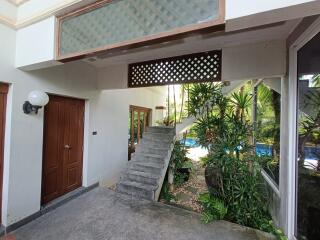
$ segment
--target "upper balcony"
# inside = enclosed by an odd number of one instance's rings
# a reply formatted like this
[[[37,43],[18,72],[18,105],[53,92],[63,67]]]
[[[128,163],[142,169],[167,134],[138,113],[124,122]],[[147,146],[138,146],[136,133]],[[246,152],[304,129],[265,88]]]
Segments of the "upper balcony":
[[[143,58],[134,57],[125,63],[129,63],[175,56],[245,44],[283,38],[287,36],[291,25],[295,25],[294,21],[319,13],[320,9],[319,0],[296,0],[292,1],[278,0],[261,1],[258,5],[249,0],[103,0],[52,0],[48,1],[38,0],[29,0],[18,6],[16,20],[11,23],[13,29],[17,29],[16,38],[16,46],[15,67],[25,70],[31,70],[44,68],[83,58],[90,60],[95,58],[108,59],[113,64],[111,56],[133,54],[137,52],[147,52]],[[9,13],[9,9],[4,7],[4,1],[0,1],[0,25],[1,19],[2,12]],[[158,48],[157,57],[152,53]],[[210,34],[219,30],[219,34]]]
[[[84,57],[90,54],[97,53],[113,49],[118,49],[131,48],[135,46],[156,41],[167,41],[176,35],[187,34],[206,29],[211,29],[224,23],[224,0],[150,0],[103,0],[76,10],[70,13],[58,17],[58,25],[56,51],[57,60],[64,61],[68,61]]]

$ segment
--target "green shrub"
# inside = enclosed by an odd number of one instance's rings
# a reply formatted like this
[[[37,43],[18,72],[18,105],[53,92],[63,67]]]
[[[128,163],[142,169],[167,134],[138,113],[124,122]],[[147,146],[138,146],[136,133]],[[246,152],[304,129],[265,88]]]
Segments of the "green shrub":
[[[178,186],[182,185],[185,181],[186,177],[186,174],[184,173],[179,172],[178,169],[185,168],[189,169],[189,171],[191,171],[193,167],[192,162],[186,156],[186,155],[188,151],[183,144],[178,141],[174,144],[174,148],[172,152],[170,164],[170,168],[172,169],[174,176],[174,184]]]
[[[227,209],[223,202],[224,201],[222,201],[211,196],[211,194],[207,192],[207,193],[200,194],[199,199],[198,199],[202,205],[204,210],[202,214],[201,221],[205,223],[208,223],[214,220],[219,220],[224,219],[227,213]]]
[[[166,202],[170,202],[171,200],[175,199],[174,195],[170,192],[168,180],[167,176],[166,176],[163,183],[160,195],[160,199],[164,199]]]
[[[251,104],[251,95],[242,87],[238,93],[232,94],[231,98],[223,96],[220,89],[211,90],[210,94],[208,94],[208,85],[194,88],[196,95],[190,98],[194,100],[191,106],[199,108],[199,105],[209,102],[213,103],[202,116],[197,117],[196,110],[191,111],[197,118],[197,122],[193,128],[201,145],[209,150],[208,156],[202,159],[202,163],[213,169],[219,169],[220,173],[221,182],[214,191],[200,196],[199,200],[205,209],[201,220],[206,223],[217,219],[225,219],[239,224],[269,232],[274,233],[278,239],[285,239],[285,237],[279,229],[275,228],[268,212],[268,198],[261,172],[262,167],[265,163],[265,159],[260,158],[255,154],[254,147],[250,143],[254,134],[252,125],[248,120],[249,108]],[[203,90],[203,94],[198,93]]]
[[[174,175],[174,183],[176,186],[180,186],[184,183],[187,176],[185,173],[175,172]]]

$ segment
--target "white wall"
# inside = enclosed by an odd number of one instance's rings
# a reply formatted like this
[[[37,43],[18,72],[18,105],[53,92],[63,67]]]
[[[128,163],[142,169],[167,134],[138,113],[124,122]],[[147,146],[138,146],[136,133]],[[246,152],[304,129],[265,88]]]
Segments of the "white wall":
[[[98,135],[90,136],[90,144],[92,147],[89,156],[98,152],[96,156],[99,160],[97,165],[92,165],[89,171],[89,175],[95,177],[91,182],[98,180],[107,185],[111,185],[117,182],[120,172],[124,167],[127,161],[128,155],[128,130],[129,106],[132,105],[146,107],[152,109],[152,125],[155,125],[156,121],[159,120],[155,112],[155,106],[165,106],[166,96],[166,87],[139,88],[131,89],[127,89],[127,84],[128,68],[127,64],[121,64],[98,69],[98,76],[97,85],[99,89],[104,89],[96,100],[95,106],[93,110],[97,120],[92,127],[91,131],[98,131]],[[99,151],[98,149],[104,149],[104,152]],[[117,159],[117,161],[112,161],[112,159]],[[107,109],[110,111],[105,111]]]
[[[65,1],[63,0],[30,0],[25,3],[19,6],[18,13],[18,19],[20,20],[28,18],[32,16],[33,15],[37,14],[53,7],[58,4],[60,4]]]
[[[91,126],[89,142],[89,159],[94,159],[95,163],[89,166],[88,171],[90,177],[89,184],[93,183],[98,180],[103,184],[110,185],[116,183],[119,179],[120,173],[124,168],[128,160],[128,132],[129,106],[131,105],[147,107],[152,109],[152,122],[155,123],[155,106],[163,105],[165,101],[165,95],[163,95],[150,89],[121,89],[117,90],[103,90],[96,99],[91,109],[94,120]],[[97,131],[98,135],[92,135],[92,131]]]
[[[277,40],[275,41],[271,41],[246,45],[236,46],[224,48],[222,50],[222,79],[231,81],[236,80],[252,79],[266,77],[270,77],[281,76],[285,75],[286,71],[286,48],[284,40]]]
[[[253,4],[252,0],[226,0],[226,20],[232,19],[254,14],[268,11],[280,8],[288,7],[291,6],[305,3],[315,1],[313,0],[274,0],[260,1],[256,2]]]
[[[10,92],[12,99],[8,99],[8,115],[12,116],[7,122],[6,133],[6,137],[10,138],[10,142],[6,142],[3,201],[3,224],[9,225],[17,221],[34,213],[40,209],[42,158],[43,110],[37,115],[27,115],[22,112],[22,105],[26,99],[28,94],[31,90],[38,89],[51,93],[82,98],[90,100],[94,98],[97,92],[95,84],[96,76],[94,69],[85,64],[76,63],[60,66],[53,68],[26,73],[14,68],[15,36],[15,32],[0,25],[0,32],[1,42],[4,51],[1,51],[0,60],[1,81],[11,83]]]
[[[42,160],[43,122],[43,109],[36,115],[27,115],[23,113],[22,106],[30,91],[37,89],[56,94],[81,98],[87,100],[87,118],[90,123],[86,123],[87,146],[84,167],[84,184],[89,185],[99,180],[105,182],[111,182],[118,178],[121,169],[127,160],[127,138],[129,103],[153,108],[157,102],[156,93],[152,90],[138,89],[134,90],[102,91],[97,89],[97,70],[82,62],[76,62],[35,71],[25,72],[14,68],[15,58],[16,31],[0,24],[0,42],[1,46],[0,59],[0,81],[11,84],[8,98],[4,171],[3,205],[2,224],[9,225],[40,210]],[[97,136],[89,135],[93,130],[98,132]],[[103,79],[108,82],[108,77]]]
[[[232,31],[237,30],[284,21],[294,19],[302,18],[308,16],[319,14],[320,10],[320,0],[272,0],[258,1],[253,3],[251,0],[226,0],[226,31]]]
[[[97,0],[27,0],[22,4],[18,7],[17,12],[17,24],[16,22],[18,28],[27,26],[41,20],[45,19],[54,15],[60,15],[70,11],[75,10],[83,6],[87,5],[96,1]]]
[[[98,78],[97,85],[99,89],[122,89],[127,88],[127,84],[128,68],[127,64],[118,64],[120,65],[111,66],[103,68],[98,69]]]
[[[118,179],[119,173],[127,161],[127,145],[129,104],[153,108],[158,105],[164,105],[164,99],[156,97],[158,93],[151,89],[126,89],[127,67],[122,65],[97,70],[84,63],[77,62],[45,69],[28,72],[24,72],[14,68],[15,62],[32,65],[36,62],[51,59],[53,52],[48,50],[52,47],[52,35],[53,17],[16,32],[0,24],[0,81],[11,83],[8,104],[6,132],[5,162],[3,200],[3,223],[9,225],[40,210],[41,181],[42,151],[43,110],[37,116],[25,115],[22,111],[22,105],[31,90],[37,89],[57,94],[87,99],[87,118],[90,122],[86,128],[88,139],[85,151],[87,153],[84,180],[85,185],[89,185],[97,181],[107,184],[111,184]],[[285,74],[285,48],[282,41],[272,41],[263,43],[223,48],[223,80],[235,80],[269,76],[281,75]],[[92,131],[97,131],[98,135],[92,135]],[[113,90],[100,90],[108,88]],[[16,43],[18,52],[16,53]]]
[[[17,68],[24,67],[24,69],[31,69],[36,64],[41,63],[41,66],[44,67],[51,65],[58,65],[58,62],[53,61],[55,56],[54,57],[55,45],[55,17],[51,17],[44,20],[34,24],[18,30],[16,38],[16,52],[15,65]],[[37,68],[40,68],[39,65],[37,65]]]
[[[23,21],[30,18],[34,16],[40,15],[44,13],[49,12],[56,10],[62,9],[64,7],[81,2],[93,2],[90,0],[28,0],[23,4],[19,6],[17,15],[18,21]]]
[[[1,2],[0,0],[0,17],[10,18],[8,19],[12,20],[15,20],[17,15],[17,7],[7,1],[2,0]]]

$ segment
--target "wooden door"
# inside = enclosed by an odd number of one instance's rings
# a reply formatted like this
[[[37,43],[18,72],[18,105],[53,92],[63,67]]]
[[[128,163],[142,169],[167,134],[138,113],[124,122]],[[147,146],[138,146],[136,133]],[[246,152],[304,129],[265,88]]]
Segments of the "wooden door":
[[[131,154],[136,151],[135,150],[135,145],[140,143],[141,140],[146,127],[149,126],[150,117],[152,110],[152,109],[136,106],[130,106],[129,125],[129,137],[128,156],[128,160],[131,160]]]
[[[84,121],[84,101],[82,100],[57,96],[49,95],[49,102],[46,106],[44,112],[44,141],[43,158],[42,191],[42,204],[46,203],[56,198],[81,186],[82,184],[83,135]]]
[[[8,85],[3,83],[0,83],[0,224],[1,222],[2,210],[1,205],[2,207],[2,199],[3,179],[3,175],[4,157],[4,149],[5,129],[6,109],[7,97],[8,89]]]

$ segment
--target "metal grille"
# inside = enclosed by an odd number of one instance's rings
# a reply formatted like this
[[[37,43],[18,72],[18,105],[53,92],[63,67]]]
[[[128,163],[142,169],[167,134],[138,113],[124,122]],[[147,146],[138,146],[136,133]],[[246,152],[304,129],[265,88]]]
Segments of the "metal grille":
[[[176,57],[162,59],[132,64],[129,65],[128,78],[128,88],[155,86],[173,84],[193,83],[202,82],[208,82],[221,81],[221,50],[213,51],[193,54]]]

